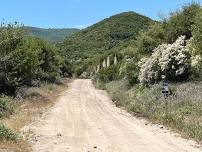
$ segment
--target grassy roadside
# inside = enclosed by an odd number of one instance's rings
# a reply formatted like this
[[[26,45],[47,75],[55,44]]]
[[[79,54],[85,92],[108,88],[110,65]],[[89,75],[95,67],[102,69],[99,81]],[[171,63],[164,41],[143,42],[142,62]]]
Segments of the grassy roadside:
[[[37,118],[40,117],[43,112],[51,106],[52,106],[58,97],[60,93],[66,89],[67,88],[67,84],[69,80],[65,80],[60,84],[56,84],[44,83],[39,87],[35,87],[27,88],[22,91],[21,90],[21,95],[23,98],[14,99],[14,98],[4,96],[0,97],[0,110],[1,108],[0,115],[1,113],[0,120],[0,151],[17,152],[27,152],[31,151],[30,147],[26,139],[21,136],[21,129],[32,122]]]
[[[139,85],[133,86],[135,87],[130,88],[126,80],[119,81],[113,81],[106,84],[100,83],[97,85],[99,88],[106,89],[109,93],[114,103],[118,106],[124,107],[128,111],[134,115],[146,118],[152,122],[162,124],[181,134],[184,138],[190,138],[202,144],[202,82],[195,83],[191,83],[171,84],[172,95],[170,95],[166,101],[163,97],[161,93],[161,85],[157,84],[149,88]]]

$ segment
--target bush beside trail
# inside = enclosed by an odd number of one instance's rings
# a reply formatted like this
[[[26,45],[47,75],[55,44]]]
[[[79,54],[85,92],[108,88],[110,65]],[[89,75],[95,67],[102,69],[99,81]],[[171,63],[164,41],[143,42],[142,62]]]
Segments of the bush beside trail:
[[[202,114],[202,98],[201,94],[202,90],[201,83],[190,83],[190,82],[174,84],[174,83],[170,85],[170,89],[173,93],[165,100],[161,91],[161,84],[156,84],[150,87],[149,88],[141,85],[137,85],[131,88],[127,80],[121,80],[119,81],[114,81],[100,85],[103,88],[107,90],[111,97],[113,102],[118,106],[120,106],[124,108],[128,111],[136,116],[146,118],[151,121],[155,123],[159,123],[169,127],[176,131],[181,133],[185,137],[194,139],[199,142],[202,142],[202,126],[201,122]]]
[[[16,141],[18,137],[18,135],[11,130],[7,128],[2,124],[0,124],[0,141],[3,140],[7,140]]]
[[[117,106],[122,106],[135,115],[144,117],[154,122],[166,125],[183,134],[184,136],[192,138],[200,142],[202,141],[202,126],[201,122],[202,114],[202,95],[202,90],[201,86],[202,76],[202,55],[201,51],[202,19],[202,9],[200,5],[193,2],[193,3],[183,6],[182,9],[172,12],[169,17],[164,19],[160,22],[152,23],[148,29],[140,32],[133,44],[125,48],[121,52],[122,57],[118,62],[119,67],[113,70],[109,68],[104,69],[96,73],[94,79],[95,84],[100,88],[108,91],[112,99]],[[160,83],[165,79],[170,83],[170,96],[165,100],[161,92],[161,87]]]
[[[46,81],[53,82],[56,80],[66,72],[67,63],[64,59],[60,51],[55,47],[51,45],[43,40],[37,38],[31,37],[26,36],[24,29],[19,24],[15,23],[16,24],[2,24],[2,27],[0,29],[0,53],[1,51],[0,58],[0,92],[8,94],[14,94],[17,89],[25,85],[32,86],[34,81]]]

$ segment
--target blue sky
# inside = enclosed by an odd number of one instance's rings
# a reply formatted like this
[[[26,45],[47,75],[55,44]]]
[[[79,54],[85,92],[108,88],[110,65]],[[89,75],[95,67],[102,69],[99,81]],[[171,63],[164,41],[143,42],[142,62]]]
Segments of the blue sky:
[[[145,15],[153,19],[159,19],[159,14],[167,15],[171,11],[181,7],[181,5],[186,4],[192,2],[192,0],[1,0],[0,9],[0,21],[12,22],[16,21],[20,22],[26,25],[47,28],[58,28],[71,27],[82,28],[93,24],[105,18],[118,13],[129,11],[134,11],[141,14]],[[202,0],[198,0],[196,1],[202,4]]]

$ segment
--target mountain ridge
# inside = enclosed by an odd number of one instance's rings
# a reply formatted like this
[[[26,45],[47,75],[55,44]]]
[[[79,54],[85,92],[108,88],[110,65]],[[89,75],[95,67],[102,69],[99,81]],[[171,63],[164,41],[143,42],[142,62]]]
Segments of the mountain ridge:
[[[121,49],[125,45],[131,40],[135,40],[139,32],[145,29],[153,22],[155,22],[153,20],[147,17],[131,11],[129,12],[125,12],[114,15],[105,19],[74,34],[69,37],[66,38],[63,42],[59,44],[59,47],[69,56],[67,57],[73,58],[77,60],[84,59],[91,57],[92,55],[99,54],[109,51]]]
[[[50,42],[57,42],[61,41],[66,37],[70,36],[76,32],[77,32],[80,30],[76,28],[44,28],[28,26],[26,26],[24,27],[27,33],[32,36],[44,39]]]

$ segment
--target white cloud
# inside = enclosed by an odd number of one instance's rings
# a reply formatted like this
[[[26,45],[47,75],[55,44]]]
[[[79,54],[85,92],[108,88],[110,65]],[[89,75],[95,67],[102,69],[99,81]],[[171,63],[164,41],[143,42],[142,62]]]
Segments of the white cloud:
[[[85,25],[76,25],[75,28],[82,29],[86,28],[85,27]]]
[[[82,29],[89,27],[89,26],[93,24],[86,24],[84,25],[76,25],[75,28]]]

